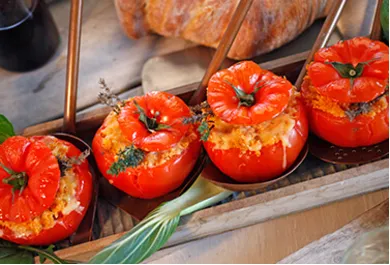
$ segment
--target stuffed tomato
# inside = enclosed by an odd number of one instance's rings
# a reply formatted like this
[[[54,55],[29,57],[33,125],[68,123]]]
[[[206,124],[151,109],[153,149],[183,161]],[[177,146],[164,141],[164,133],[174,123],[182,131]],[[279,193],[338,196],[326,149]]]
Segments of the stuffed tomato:
[[[308,72],[302,85],[302,93],[307,111],[311,131],[321,138],[335,145],[343,147],[355,147],[372,145],[388,139],[389,133],[388,114],[389,110],[388,101],[389,66],[388,55],[388,48],[385,44],[362,37],[358,37],[353,39],[344,41],[330,47],[321,49],[314,55],[314,60],[307,68]]]
[[[128,194],[135,197],[148,199],[158,197],[173,191],[181,185],[194,166],[200,153],[201,144],[195,125],[183,123],[183,119],[191,116],[191,112],[187,105],[179,98],[164,92],[151,92],[146,95],[132,98],[119,104],[108,116],[94,137],[92,147],[99,169],[110,183]]]
[[[71,144],[51,136],[39,136],[28,138],[20,136],[15,136],[5,140],[0,146],[0,238],[20,244],[37,245],[48,245],[68,237],[75,232],[82,220],[88,208],[92,193],[92,177],[89,171],[89,167],[84,154]]]
[[[207,141],[204,142],[204,146],[213,163],[224,173],[239,182],[246,182],[250,183],[265,181],[277,177],[293,164],[304,146],[307,139],[308,131],[307,119],[298,95],[294,90],[292,84],[285,79],[260,68],[256,63],[245,61],[234,65],[227,69],[217,72],[209,81],[207,92],[207,100],[213,115],[207,118],[211,128]]]

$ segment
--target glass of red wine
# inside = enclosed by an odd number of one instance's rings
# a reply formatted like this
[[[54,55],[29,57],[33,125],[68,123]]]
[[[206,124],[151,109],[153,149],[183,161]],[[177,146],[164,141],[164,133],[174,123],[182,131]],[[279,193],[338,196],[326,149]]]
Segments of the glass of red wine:
[[[59,44],[60,39],[59,32],[44,0],[0,0],[0,67],[10,71],[22,72],[36,69],[44,65],[54,54]]]

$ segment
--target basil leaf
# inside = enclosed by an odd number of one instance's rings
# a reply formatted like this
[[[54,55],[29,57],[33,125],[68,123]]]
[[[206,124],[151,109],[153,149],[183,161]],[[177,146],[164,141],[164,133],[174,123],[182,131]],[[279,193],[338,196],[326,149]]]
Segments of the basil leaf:
[[[4,115],[0,114],[0,144],[6,140],[8,138],[15,135],[14,129],[12,124],[9,121]]]
[[[34,264],[34,258],[32,253],[24,250],[21,250],[15,247],[0,247],[0,264]]]

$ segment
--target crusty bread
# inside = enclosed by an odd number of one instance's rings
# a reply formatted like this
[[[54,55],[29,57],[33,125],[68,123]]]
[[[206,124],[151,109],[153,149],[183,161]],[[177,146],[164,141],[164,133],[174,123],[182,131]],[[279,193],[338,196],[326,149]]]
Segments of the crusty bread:
[[[178,37],[211,47],[216,47],[220,41],[239,0],[115,0],[116,9],[123,28],[127,35],[132,38],[139,38],[153,32],[166,36]],[[279,47],[293,39],[313,23],[315,19],[326,15],[334,2],[334,0],[254,0],[245,20],[227,57],[238,59],[244,59],[268,52]]]

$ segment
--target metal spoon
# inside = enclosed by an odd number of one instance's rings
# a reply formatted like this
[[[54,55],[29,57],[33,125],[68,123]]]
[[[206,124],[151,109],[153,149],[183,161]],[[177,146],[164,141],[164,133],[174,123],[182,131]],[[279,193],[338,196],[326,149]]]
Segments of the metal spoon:
[[[55,133],[54,136],[60,139],[71,143],[82,151],[89,150],[92,154],[88,156],[89,169],[93,178],[93,192],[90,204],[85,216],[76,232],[71,239],[72,244],[77,244],[92,240],[92,230],[94,222],[94,218],[96,209],[98,190],[98,178],[100,173],[97,169],[96,164],[93,158],[91,149],[84,141],[74,135],[76,132],[75,120],[77,91],[80,44],[81,27],[83,0],[71,0],[70,22],[69,31],[68,50],[65,99],[63,133]]]

